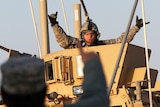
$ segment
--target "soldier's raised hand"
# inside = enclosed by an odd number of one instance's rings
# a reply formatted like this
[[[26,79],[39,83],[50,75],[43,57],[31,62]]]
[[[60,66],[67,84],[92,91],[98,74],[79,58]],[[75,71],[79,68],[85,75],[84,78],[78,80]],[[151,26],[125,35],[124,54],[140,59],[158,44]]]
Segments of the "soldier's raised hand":
[[[51,27],[52,26],[58,23],[57,20],[56,22],[58,12],[57,12],[54,14],[48,15],[48,17],[51,23]]]
[[[136,26],[140,29],[142,26],[143,28],[143,19],[139,19],[137,15],[136,17]],[[149,24],[151,22],[147,22],[144,24]]]

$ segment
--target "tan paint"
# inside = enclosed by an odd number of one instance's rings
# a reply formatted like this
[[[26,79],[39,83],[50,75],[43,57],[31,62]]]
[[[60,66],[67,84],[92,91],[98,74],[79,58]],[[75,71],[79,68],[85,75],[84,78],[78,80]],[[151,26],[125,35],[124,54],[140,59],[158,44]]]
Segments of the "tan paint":
[[[139,101],[133,102],[132,99],[128,93],[129,93],[129,89],[127,88],[133,89],[137,88],[135,82],[140,82],[141,86],[142,89],[146,89],[148,88],[147,83],[147,74],[145,61],[145,57],[144,48],[142,47],[131,44],[126,43],[125,46],[121,59],[114,83],[111,91],[110,98],[110,106],[115,106],[120,105],[123,107],[129,107],[134,105],[136,107],[144,107],[142,101]],[[70,85],[66,85],[65,86],[64,81],[51,80],[46,82],[48,86],[47,91],[48,93],[55,92],[56,92],[63,95],[67,97],[73,97],[69,99],[73,102],[75,102],[75,98],[72,92],[72,87],[76,85],[81,85],[83,81],[83,76],[78,76],[77,72],[78,70],[78,65],[82,65],[77,61],[80,61],[76,58],[80,56],[78,50],[79,49],[67,49],[56,52],[43,56],[44,61],[46,62],[50,61],[53,65],[54,74],[57,76],[57,72],[67,69],[62,67],[60,70],[59,66],[60,67],[57,62],[56,63],[58,57],[70,57],[71,59],[71,64],[70,69],[73,73],[74,82]],[[116,62],[117,56],[118,56],[121,44],[115,44],[113,45],[108,45],[89,47],[85,47],[83,48],[85,52],[93,51],[99,55],[101,59],[103,66],[107,84],[111,83],[111,79]],[[152,88],[155,90],[160,91],[157,87],[159,86],[156,85],[156,89],[154,89],[154,88],[156,81],[158,71],[153,69],[150,69],[151,75],[151,80]],[[142,100],[144,100],[144,98],[147,103],[149,103],[148,97],[144,97],[144,95],[143,90],[140,90],[142,94],[140,97],[142,96]],[[61,61],[62,64],[64,67],[66,62]],[[133,93],[135,97],[136,96],[135,91],[136,91],[135,89]],[[149,49],[149,56],[151,51]],[[144,92],[148,94],[148,91]],[[58,73],[59,77],[60,73]]]

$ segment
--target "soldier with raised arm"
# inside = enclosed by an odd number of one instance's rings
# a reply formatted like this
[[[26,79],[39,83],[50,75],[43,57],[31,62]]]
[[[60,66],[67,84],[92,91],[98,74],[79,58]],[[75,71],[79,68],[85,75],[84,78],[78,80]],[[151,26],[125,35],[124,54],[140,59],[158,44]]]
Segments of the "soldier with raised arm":
[[[110,44],[114,44],[121,43],[123,39],[124,35],[125,37],[125,32],[122,33],[119,37],[115,39],[103,40],[99,40],[100,34],[100,33],[96,24],[90,20],[84,23],[81,28],[80,33],[80,37],[82,38],[76,38],[66,34],[65,32],[59,24],[57,20],[57,12],[54,14],[48,15],[49,19],[51,23],[51,26],[55,35],[57,41],[62,48],[67,49],[76,48],[76,45],[78,41],[80,41],[82,46],[82,47],[89,46],[106,45]],[[143,19],[139,19],[137,15],[136,19],[136,23],[129,31],[128,36],[126,42],[131,42],[136,34],[143,26]],[[147,24],[150,22],[145,23]]]

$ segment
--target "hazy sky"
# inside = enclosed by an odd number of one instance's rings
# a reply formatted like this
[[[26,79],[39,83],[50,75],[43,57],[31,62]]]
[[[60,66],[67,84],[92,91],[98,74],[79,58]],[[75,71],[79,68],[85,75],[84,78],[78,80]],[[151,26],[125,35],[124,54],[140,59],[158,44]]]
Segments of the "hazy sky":
[[[1,45],[10,49],[19,50],[17,51],[28,53],[39,56],[38,51],[37,42],[34,30],[30,7],[29,4],[29,0],[3,0],[0,4],[0,45]],[[100,39],[108,39],[117,38],[121,33],[125,31],[127,26],[130,15],[134,2],[134,0],[84,0],[90,17],[97,25],[101,34]],[[151,68],[156,69],[160,71],[160,49],[159,45],[160,35],[160,12],[157,11],[160,10],[160,0],[144,0],[145,8],[145,15],[146,21],[152,22],[146,26],[147,32],[147,40],[148,46],[152,51],[149,64]],[[48,14],[54,13],[58,11],[58,20],[61,26],[65,29],[65,23],[61,4],[61,0],[48,0]],[[64,0],[64,4],[68,23],[69,27],[70,36],[74,34],[73,27],[73,4],[79,4],[81,0]],[[39,37],[41,39],[40,35],[39,4],[39,0],[32,0],[36,20]],[[62,50],[56,41],[49,24],[49,32],[51,52],[54,52],[58,50]],[[144,38],[143,29],[141,29],[136,35],[134,39],[131,43],[140,46],[144,47]],[[132,25],[134,25],[136,20],[136,15],[138,15],[141,19],[142,15],[141,0],[139,0],[133,20]],[[5,61],[8,57],[8,53],[0,49],[0,64]],[[160,79],[160,73],[157,78]],[[84,17],[84,13],[82,13],[82,17]]]

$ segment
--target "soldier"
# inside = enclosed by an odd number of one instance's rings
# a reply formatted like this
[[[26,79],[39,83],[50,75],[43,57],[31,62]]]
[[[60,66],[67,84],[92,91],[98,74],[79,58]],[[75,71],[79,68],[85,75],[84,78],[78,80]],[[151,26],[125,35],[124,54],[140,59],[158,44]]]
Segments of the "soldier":
[[[100,59],[98,55],[99,54],[93,53],[95,52],[84,53],[82,49],[81,44],[78,45],[78,46],[80,53],[80,54],[82,57],[82,61],[83,61],[85,66],[84,67],[84,80],[82,86],[83,90],[83,94],[82,94],[77,102],[73,104],[65,105],[65,107],[108,107],[109,105],[109,97],[107,91],[107,86],[103,70]]]
[[[14,57],[5,62],[1,67],[2,78],[2,82],[1,91],[3,100],[7,107],[44,107],[44,100],[46,92],[46,86],[44,76],[44,62],[41,60],[37,58],[33,57]]]
[[[125,34],[126,33],[122,33],[121,36],[116,39],[104,40],[99,40],[100,34],[98,28],[95,23],[93,23],[90,19],[89,21],[84,23],[81,28],[80,33],[81,38],[76,38],[66,34],[64,30],[59,26],[58,21],[56,21],[57,17],[57,11],[56,14],[54,14],[48,15],[49,19],[51,23],[51,27],[53,28],[53,31],[56,37],[57,42],[58,42],[61,47],[67,49],[76,48],[76,45],[78,41],[80,41],[83,47],[88,46],[94,46],[101,45],[114,44],[121,43]],[[126,42],[131,42],[133,39],[135,35],[140,29],[143,25],[143,20],[138,18],[138,15],[136,18],[136,25],[133,26],[130,30]],[[150,22],[145,23],[147,24]]]

